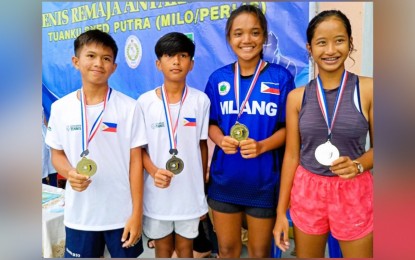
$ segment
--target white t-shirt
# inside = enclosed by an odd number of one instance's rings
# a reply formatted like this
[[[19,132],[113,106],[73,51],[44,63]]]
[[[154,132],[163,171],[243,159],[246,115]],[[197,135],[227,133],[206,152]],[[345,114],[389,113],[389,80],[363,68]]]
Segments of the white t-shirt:
[[[67,227],[80,230],[99,231],[123,228],[132,211],[132,204],[129,177],[130,149],[146,144],[145,129],[139,114],[135,113],[135,100],[113,89],[104,112],[101,125],[88,147],[89,152],[88,159],[94,160],[97,165],[97,173],[91,177],[92,182],[86,190],[81,192],[74,191],[68,182],[65,193],[65,208],[64,223]],[[64,151],[71,165],[75,167],[81,158],[80,155],[83,150],[82,145],[82,135],[81,106],[75,91],[53,103],[45,142],[52,148]],[[86,106],[89,130],[103,108],[103,102],[96,105]]]
[[[154,186],[154,180],[145,170],[144,179],[144,215],[159,220],[185,220],[199,217],[205,214],[208,209],[204,191],[204,187],[202,161],[200,147],[200,140],[207,140],[208,136],[208,126],[210,101],[204,93],[193,88],[188,87],[188,93],[181,109],[177,129],[177,149],[179,154],[175,155],[184,161],[184,168],[182,172],[174,176],[169,187],[164,189]],[[144,119],[148,143],[147,151],[153,163],[159,168],[165,169],[167,161],[172,157],[169,152],[170,148],[170,144],[165,113],[162,100],[157,95],[155,89],[145,93],[139,97],[137,108],[141,113]],[[172,114],[172,122],[175,123],[180,105],[180,103],[170,105],[170,109]]]

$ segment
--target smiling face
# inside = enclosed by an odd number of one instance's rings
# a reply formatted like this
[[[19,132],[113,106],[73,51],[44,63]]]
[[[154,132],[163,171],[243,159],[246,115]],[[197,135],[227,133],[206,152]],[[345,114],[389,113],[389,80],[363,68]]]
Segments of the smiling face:
[[[256,63],[259,59],[265,41],[263,28],[262,28],[259,20],[254,14],[245,12],[240,14],[234,19],[228,35],[228,40],[231,47],[234,52],[238,57],[238,62],[252,62]]]
[[[320,72],[342,72],[344,69],[344,63],[348,56],[352,48],[352,38],[349,38],[346,28],[343,22],[336,17],[332,16],[323,21],[317,25],[311,40],[311,44],[307,44],[307,48],[317,65]]]
[[[185,82],[188,72],[192,70],[194,62],[191,57],[187,52],[179,52],[175,54],[164,54],[156,61],[156,65],[159,70],[163,73],[165,82],[174,82],[178,83]]]
[[[109,78],[116,69],[117,65],[114,61],[114,55],[112,49],[101,44],[94,43],[90,43],[81,47],[77,55],[72,58],[72,61],[75,68],[79,70],[82,76],[82,80],[83,86],[107,86]]]

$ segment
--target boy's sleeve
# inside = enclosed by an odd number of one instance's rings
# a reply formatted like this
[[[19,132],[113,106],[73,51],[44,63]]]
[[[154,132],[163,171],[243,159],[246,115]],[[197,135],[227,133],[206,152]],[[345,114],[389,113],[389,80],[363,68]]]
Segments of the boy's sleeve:
[[[132,126],[131,143],[131,148],[133,148],[145,145],[148,143],[147,140],[145,125],[145,120],[143,112],[141,106],[140,102],[137,100],[135,103],[134,110]]]
[[[209,117],[211,103],[209,99],[206,95],[203,95],[204,98],[202,115],[201,119],[203,119],[200,138],[202,140],[207,140],[208,138]]]
[[[205,88],[205,92],[208,97],[210,101],[209,123],[210,124],[218,125],[218,115],[217,106],[215,100],[215,93],[214,89],[215,89],[212,82],[211,77],[210,77]]]
[[[52,104],[51,110],[51,114],[49,120],[46,133],[45,142],[48,146],[54,149],[59,150],[63,150],[62,142],[59,136],[59,132],[58,127],[60,125],[58,120],[59,116],[56,116],[57,110],[56,112],[57,109],[55,104]]]

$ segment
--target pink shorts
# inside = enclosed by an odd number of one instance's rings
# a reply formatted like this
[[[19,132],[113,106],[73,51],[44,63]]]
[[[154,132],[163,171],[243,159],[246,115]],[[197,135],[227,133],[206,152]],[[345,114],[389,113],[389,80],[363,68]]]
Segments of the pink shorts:
[[[290,212],[292,220],[295,226],[305,233],[316,235],[324,234],[330,231],[335,238],[339,240],[348,241],[360,239],[373,231],[373,178],[370,172],[366,171],[352,179],[343,179],[339,177],[329,177],[313,174],[300,165],[296,171],[291,194],[291,201]]]

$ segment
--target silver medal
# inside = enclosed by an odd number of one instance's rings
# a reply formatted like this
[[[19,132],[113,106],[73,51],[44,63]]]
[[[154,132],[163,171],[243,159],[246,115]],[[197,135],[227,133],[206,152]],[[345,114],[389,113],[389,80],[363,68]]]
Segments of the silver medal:
[[[327,141],[327,142],[318,146],[315,151],[315,157],[317,161],[321,164],[326,166],[330,166],[333,161],[339,158],[339,150],[329,141]]]

